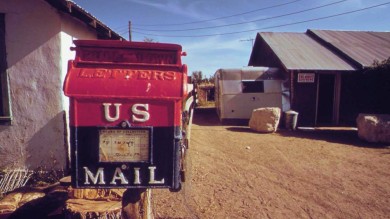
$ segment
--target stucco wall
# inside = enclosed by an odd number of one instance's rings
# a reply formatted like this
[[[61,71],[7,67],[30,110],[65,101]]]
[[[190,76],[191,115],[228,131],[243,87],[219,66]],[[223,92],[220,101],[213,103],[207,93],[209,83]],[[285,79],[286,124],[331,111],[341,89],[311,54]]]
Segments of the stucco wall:
[[[94,33],[84,25],[68,15],[63,15],[43,1],[39,0],[14,0],[12,1],[0,1],[0,12],[5,13],[7,60],[13,120],[11,126],[0,126],[0,168],[15,166],[19,167],[53,169],[61,170],[67,168],[68,146],[66,140],[65,112],[68,108],[67,100],[62,91],[62,83],[66,73],[67,60],[73,58],[74,54],[69,49],[72,45],[73,36],[86,39],[96,38]]]
[[[72,60],[75,56],[75,52],[69,48],[74,47],[73,40],[82,39],[96,39],[96,33],[89,27],[88,27],[83,23],[73,18],[68,15],[64,15],[60,14],[61,20],[62,21],[61,26],[61,80],[60,84],[63,85],[67,71],[68,64],[68,60]],[[65,139],[68,153],[67,157],[68,161],[70,158],[70,154],[69,152],[70,148],[69,141],[70,143],[69,128],[68,126],[69,122],[69,98],[64,95],[61,86],[61,90],[59,90],[61,97],[62,108],[64,109],[65,114],[65,118],[64,122],[65,126]]]

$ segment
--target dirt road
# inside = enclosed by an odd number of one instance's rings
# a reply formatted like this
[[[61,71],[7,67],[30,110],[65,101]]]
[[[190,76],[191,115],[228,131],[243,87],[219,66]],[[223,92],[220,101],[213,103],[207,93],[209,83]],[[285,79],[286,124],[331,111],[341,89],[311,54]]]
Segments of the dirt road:
[[[153,190],[153,204],[156,218],[390,218],[390,145],[369,144],[358,140],[356,131],[335,130],[331,131],[298,131],[294,132],[282,130],[272,134],[261,134],[253,132],[246,126],[223,126],[219,123],[213,110],[197,110],[195,114],[191,137],[190,156],[192,162],[190,180],[181,192],[173,193],[163,190]]]

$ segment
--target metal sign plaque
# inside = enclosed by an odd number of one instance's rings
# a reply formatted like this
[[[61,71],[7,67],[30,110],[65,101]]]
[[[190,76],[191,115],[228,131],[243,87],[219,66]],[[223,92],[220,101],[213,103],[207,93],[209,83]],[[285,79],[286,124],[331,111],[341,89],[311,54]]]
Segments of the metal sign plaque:
[[[150,129],[103,129],[99,131],[99,162],[146,162],[150,161]]]
[[[298,73],[298,77],[297,82],[300,83],[314,83],[315,81],[315,73]]]

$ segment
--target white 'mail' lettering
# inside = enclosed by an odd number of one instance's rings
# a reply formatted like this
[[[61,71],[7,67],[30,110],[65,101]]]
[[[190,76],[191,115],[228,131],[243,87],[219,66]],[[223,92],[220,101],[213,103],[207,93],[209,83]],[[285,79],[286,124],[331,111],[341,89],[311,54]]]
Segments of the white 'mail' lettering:
[[[120,180],[122,185],[124,184],[128,184],[128,182],[120,168],[117,167],[115,170],[115,172],[111,181],[110,184],[114,185],[118,184],[116,182],[116,180]]]
[[[104,168],[99,168],[95,176],[93,174],[87,167],[83,167],[85,171],[85,180],[84,184],[87,185],[89,185],[90,184],[89,179],[91,179],[93,184],[96,184],[105,185],[104,176]],[[98,180],[99,178],[99,182],[98,184]]]
[[[155,180],[155,173],[156,167],[152,166],[150,166],[149,169],[150,176],[149,180],[149,184],[164,184],[164,178],[160,180]]]
[[[141,175],[143,172],[140,167],[133,167],[133,171],[127,171],[123,172],[124,168],[116,167],[114,173],[111,175],[110,173],[111,181],[109,182],[110,186],[125,186],[133,183],[133,185],[142,185]],[[101,167],[96,170],[96,172],[92,172],[88,167],[83,167],[85,176],[84,185],[106,185],[105,178],[105,168]],[[165,178],[160,179],[156,179],[156,175],[157,167],[155,166],[148,166],[149,173],[149,177],[148,184],[153,185],[160,185],[165,183]],[[129,182],[128,180],[131,176],[135,176],[133,182]]]
[[[132,117],[132,121],[135,122],[145,122],[149,120],[150,119],[150,115],[148,111],[149,109],[149,104],[134,104],[132,107],[132,112],[134,115]],[[139,109],[141,108],[145,109],[143,110]]]
[[[105,119],[110,122],[113,122],[118,120],[120,115],[120,106],[123,104],[118,103],[114,103],[115,109],[115,116],[113,117],[111,117],[110,112],[110,106],[113,104],[109,103],[103,103],[104,109],[104,111]]]
[[[134,168],[134,184],[137,185],[141,184],[140,177],[140,168]]]

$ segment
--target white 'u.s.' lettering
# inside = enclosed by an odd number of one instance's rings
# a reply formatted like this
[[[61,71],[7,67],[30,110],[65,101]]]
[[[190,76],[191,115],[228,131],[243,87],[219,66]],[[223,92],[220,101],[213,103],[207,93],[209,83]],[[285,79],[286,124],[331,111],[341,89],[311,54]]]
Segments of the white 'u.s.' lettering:
[[[111,117],[110,110],[110,106],[113,104],[107,103],[103,103],[104,109],[104,115],[106,120],[110,122],[113,122],[118,120],[120,115],[120,106],[123,104],[118,103],[114,103],[115,109],[115,116],[113,117]]]
[[[149,108],[149,104],[143,104],[137,103],[133,105],[130,109],[132,116],[131,118],[132,122],[145,122],[149,120],[150,119]],[[119,120],[120,116],[121,108],[122,104],[120,103],[103,103],[104,115],[106,121],[110,122],[114,122],[118,120]],[[110,109],[113,104],[115,108],[115,113],[111,113]]]

